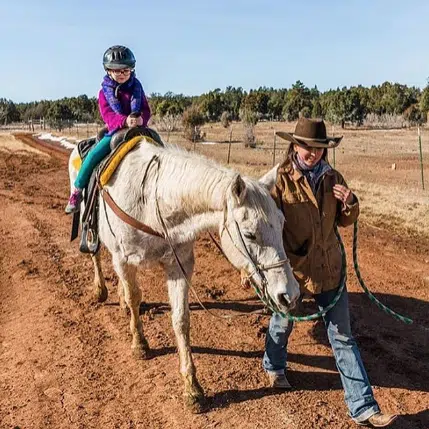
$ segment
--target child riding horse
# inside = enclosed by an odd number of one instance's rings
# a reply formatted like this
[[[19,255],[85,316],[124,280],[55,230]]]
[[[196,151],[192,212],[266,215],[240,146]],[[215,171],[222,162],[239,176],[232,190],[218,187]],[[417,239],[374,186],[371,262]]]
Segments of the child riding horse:
[[[112,46],[104,53],[103,66],[107,73],[104,77],[98,99],[100,113],[108,129],[107,133],[90,151],[83,162],[67,205],[65,211],[68,214],[79,211],[82,200],[82,191],[87,185],[94,169],[110,152],[110,141],[114,133],[120,129],[127,127],[131,128],[141,126],[146,127],[151,115],[150,108],[140,81],[135,76],[134,68],[136,61],[133,53],[129,48],[122,46]]]

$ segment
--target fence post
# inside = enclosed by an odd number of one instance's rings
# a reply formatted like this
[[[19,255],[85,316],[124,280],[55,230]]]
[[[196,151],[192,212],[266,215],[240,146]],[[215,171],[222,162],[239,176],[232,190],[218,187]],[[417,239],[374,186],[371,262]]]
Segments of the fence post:
[[[231,163],[230,162],[230,157],[232,141],[232,126],[230,126],[229,140],[228,147],[227,164]]]
[[[195,153],[196,149],[196,138],[197,126],[194,127],[193,140],[193,150]]]
[[[424,179],[423,159],[422,148],[421,135],[420,130],[420,126],[418,126],[418,132],[419,150],[420,165],[421,171],[421,177],[422,189],[425,190]]]
[[[335,170],[336,167],[336,150],[334,146],[333,151],[333,166]],[[332,125],[332,136],[333,138],[335,134],[334,125]]]
[[[273,148],[273,158],[272,165],[274,168],[276,156],[276,136],[277,136],[275,131],[274,131]]]

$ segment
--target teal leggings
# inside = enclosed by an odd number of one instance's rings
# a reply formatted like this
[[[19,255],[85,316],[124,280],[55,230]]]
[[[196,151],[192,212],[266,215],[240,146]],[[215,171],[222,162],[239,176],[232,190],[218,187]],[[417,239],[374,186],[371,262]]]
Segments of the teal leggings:
[[[91,175],[96,166],[110,153],[110,146],[111,136],[104,136],[89,152],[83,162],[80,169],[77,177],[74,184],[76,188],[83,189],[88,185]]]

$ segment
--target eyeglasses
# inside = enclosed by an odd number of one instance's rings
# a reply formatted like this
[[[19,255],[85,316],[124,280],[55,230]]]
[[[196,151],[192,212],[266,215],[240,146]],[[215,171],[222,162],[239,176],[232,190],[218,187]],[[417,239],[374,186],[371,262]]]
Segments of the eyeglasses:
[[[132,70],[133,69],[123,69],[119,70],[110,70],[108,71],[115,75],[126,75],[131,74]]]

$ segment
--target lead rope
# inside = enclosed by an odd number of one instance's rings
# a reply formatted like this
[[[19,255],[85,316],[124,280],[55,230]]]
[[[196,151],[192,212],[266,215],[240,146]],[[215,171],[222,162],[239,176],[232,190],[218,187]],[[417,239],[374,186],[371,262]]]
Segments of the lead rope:
[[[331,303],[321,311],[307,316],[294,316],[283,312],[275,311],[281,316],[289,320],[298,322],[314,320],[324,316],[324,315],[336,305],[345,287],[347,275],[346,270],[347,263],[346,262],[346,255],[343,242],[336,225],[334,230],[340,246],[342,257],[342,273],[340,286],[336,295]],[[357,220],[354,224],[353,241],[353,255],[354,269],[360,285],[369,299],[377,305],[381,309],[388,314],[406,324],[411,324],[413,323],[412,319],[405,317],[394,311],[382,303],[370,292],[363,279],[360,272],[357,255],[358,233],[358,223]],[[267,303],[263,302],[273,311],[276,309],[270,307]],[[259,298],[263,301],[263,297]]]
[[[382,303],[370,292],[365,283],[361,275],[359,266],[358,261],[357,252],[358,238],[358,224],[357,220],[354,224],[353,247],[353,257],[354,269],[360,285],[361,287],[372,302],[385,312],[398,320],[399,320],[406,324],[412,324],[413,320],[398,313],[392,310],[388,307]]]
[[[280,311],[275,303],[271,299],[267,299],[264,294],[260,291],[259,287],[252,281],[249,281],[260,300],[264,303],[266,307],[274,313],[278,313],[282,317],[295,322],[301,322],[315,320],[322,317],[336,305],[341,296],[346,284],[347,276],[346,266],[347,268],[346,254],[343,242],[338,230],[337,226],[335,226],[334,231],[339,243],[342,257],[342,268],[340,285],[336,294],[332,302],[322,310],[311,315],[303,316],[294,316]],[[412,324],[413,320],[394,311],[382,303],[370,292],[361,275],[357,257],[358,237],[358,224],[357,220],[354,224],[353,239],[353,257],[354,269],[360,285],[370,300],[386,313],[406,324]],[[210,233],[209,235],[212,240],[221,253],[225,256],[223,250]]]
[[[342,259],[342,264],[340,285],[338,290],[334,298],[330,304],[322,310],[318,312],[311,315],[305,316],[295,316],[288,314],[281,314],[282,317],[287,317],[289,321],[299,322],[306,321],[315,320],[322,317],[336,305],[341,296],[346,284],[347,276],[347,269],[346,254],[343,242],[339,233],[336,224],[334,230],[336,236],[338,240],[340,247]]]

